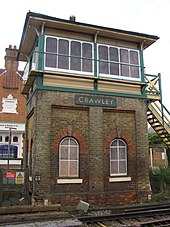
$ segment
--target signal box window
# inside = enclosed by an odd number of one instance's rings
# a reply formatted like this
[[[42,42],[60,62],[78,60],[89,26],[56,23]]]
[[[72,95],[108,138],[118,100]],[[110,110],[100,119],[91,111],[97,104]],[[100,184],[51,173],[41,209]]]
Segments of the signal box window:
[[[81,72],[81,74],[93,74],[93,44],[89,42],[62,38],[55,37],[51,37],[46,37],[45,53],[46,51],[45,60],[45,68],[51,70],[60,71],[77,72]]]

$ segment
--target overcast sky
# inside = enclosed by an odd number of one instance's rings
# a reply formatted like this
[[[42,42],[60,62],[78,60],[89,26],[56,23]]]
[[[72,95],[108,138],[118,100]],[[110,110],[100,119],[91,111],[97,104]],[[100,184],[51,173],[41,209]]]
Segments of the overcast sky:
[[[31,0],[27,1],[21,0],[6,0],[1,2],[0,25],[1,30],[0,49],[0,68],[4,68],[4,64],[5,48],[10,45],[19,47],[21,37],[26,15],[28,11],[45,14],[51,16],[64,19],[69,19],[70,15],[76,15],[76,21],[86,23],[108,27],[120,29],[153,35],[156,35],[161,38],[144,51],[144,64],[146,69],[145,72],[151,74],[156,74],[161,73],[162,78],[163,102],[170,112],[170,73],[169,69],[170,59],[168,53],[170,53],[170,30],[169,26],[170,18],[170,0],[107,0],[103,1],[95,0]],[[20,67],[22,70],[23,64]]]

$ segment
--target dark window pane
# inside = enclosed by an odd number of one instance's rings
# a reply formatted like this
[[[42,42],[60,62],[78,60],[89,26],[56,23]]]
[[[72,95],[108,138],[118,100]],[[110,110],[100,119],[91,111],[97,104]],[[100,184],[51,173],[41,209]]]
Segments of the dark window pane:
[[[114,61],[118,62],[119,60],[118,53],[118,49],[116,48],[110,47],[109,49],[110,57],[110,61]]]
[[[119,140],[118,141],[119,146],[125,146],[125,143],[123,141]]]
[[[100,66],[99,64],[99,73],[105,74],[109,74],[108,62],[99,62]]]
[[[0,142],[2,142],[2,136],[0,136]]]
[[[111,144],[111,146],[117,146],[117,141],[119,140],[114,140]]]
[[[104,46],[99,46],[99,59],[102,60],[108,60],[108,47]]]
[[[123,148],[119,148],[119,159],[125,159],[126,157],[125,149]]]
[[[82,71],[91,72],[92,72],[92,45],[87,43],[83,43],[82,46],[82,58],[83,56],[82,61]],[[91,58],[89,59],[83,59],[85,58]]]
[[[68,161],[61,161],[60,164],[60,176],[64,176],[62,177],[67,176],[68,176]]]
[[[57,66],[57,56],[53,54],[46,54],[46,61],[45,66],[48,67],[56,68]]]
[[[68,160],[68,147],[66,146],[61,146],[60,159]]]
[[[138,52],[136,51],[130,51],[130,64],[132,64],[139,65],[138,56]]]
[[[61,144],[62,145],[68,145],[69,143],[69,139],[67,138],[63,140]]]
[[[119,64],[114,63],[110,63],[110,74],[113,75],[119,75]]]
[[[72,70],[82,71],[81,70],[81,43],[76,41],[72,41],[71,44],[71,56],[77,56],[75,57],[71,57],[70,68]]]
[[[70,164],[70,176],[78,176],[78,170],[77,165],[77,161],[71,161]]]
[[[18,142],[18,137],[16,136],[13,137],[13,142]]]
[[[57,53],[57,39],[48,37],[46,40],[46,52]]]
[[[131,73],[131,77],[135,78],[139,78],[139,67],[133,66],[131,66],[130,69]]]
[[[57,39],[53,38],[49,38],[49,36],[46,40],[46,52],[51,52],[46,54],[46,59],[45,66],[48,67],[56,68],[57,66]]]
[[[69,69],[69,41],[61,39],[59,40],[58,55],[58,68],[67,69]],[[63,56],[63,55],[67,55],[68,56]]]
[[[120,161],[119,164],[119,173],[126,173],[126,162],[124,161]]]
[[[77,144],[75,140],[71,139],[70,140],[70,145],[78,146],[77,145]]]
[[[71,147],[70,150],[70,160],[77,160],[78,159],[77,154],[77,147]]]
[[[129,66],[127,65],[121,65],[121,76],[124,76],[129,77]]]
[[[111,160],[117,160],[118,159],[118,155],[117,148],[111,148]]]
[[[128,50],[122,49],[120,49],[120,61],[124,63],[129,63]]]
[[[9,142],[9,136],[6,136],[5,138],[5,142]]]
[[[118,174],[118,162],[116,161],[111,161],[111,174]]]

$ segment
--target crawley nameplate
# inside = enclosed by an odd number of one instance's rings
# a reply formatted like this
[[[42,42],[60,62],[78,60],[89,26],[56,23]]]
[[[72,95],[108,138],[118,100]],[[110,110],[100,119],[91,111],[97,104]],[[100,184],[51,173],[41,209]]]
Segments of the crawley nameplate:
[[[75,95],[75,104],[81,105],[92,106],[99,106],[110,107],[115,108],[116,106],[116,99],[112,97],[100,96],[95,96],[79,95]]]

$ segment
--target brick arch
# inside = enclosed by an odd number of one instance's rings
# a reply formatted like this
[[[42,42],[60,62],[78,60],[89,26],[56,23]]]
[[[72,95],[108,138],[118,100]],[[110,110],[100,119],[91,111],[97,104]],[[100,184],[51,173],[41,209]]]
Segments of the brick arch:
[[[59,150],[58,149],[59,144],[64,137],[70,136],[70,134],[69,134],[67,129],[64,129],[62,130],[57,134],[51,147],[51,152],[55,153]],[[71,136],[75,138],[78,142],[80,146],[80,154],[85,154],[89,153],[87,151],[85,140],[85,139],[80,132],[79,132],[75,130],[75,131],[72,132]]]
[[[133,139],[127,134],[123,132],[122,131],[121,136],[118,136],[117,132],[116,131],[112,131],[107,137],[104,144],[104,151],[103,149],[104,155],[108,155],[109,153],[110,143],[111,143],[113,139],[119,138],[124,140],[127,144],[129,153],[130,152],[134,152],[135,150],[135,146],[133,142]]]

